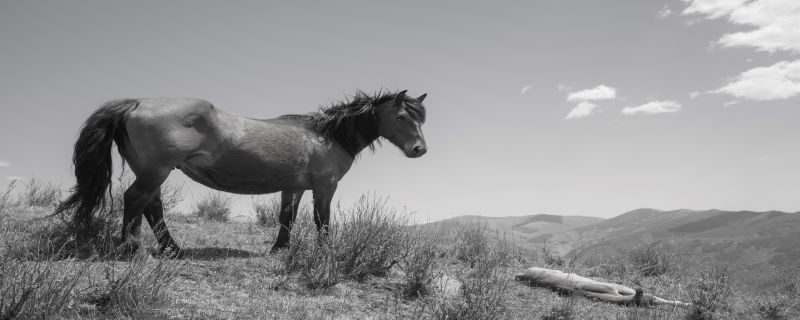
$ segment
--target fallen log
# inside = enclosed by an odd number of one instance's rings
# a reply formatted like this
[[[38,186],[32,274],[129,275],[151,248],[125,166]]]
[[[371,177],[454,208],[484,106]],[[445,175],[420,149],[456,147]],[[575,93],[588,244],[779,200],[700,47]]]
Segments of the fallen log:
[[[579,294],[589,298],[619,304],[647,307],[659,305],[664,305],[687,308],[691,307],[691,303],[663,299],[650,294],[644,293],[642,289],[634,289],[618,284],[604,282],[588,278],[572,273],[567,273],[557,270],[532,267],[516,275],[515,280],[522,282],[527,282],[530,286],[544,287],[563,294]]]

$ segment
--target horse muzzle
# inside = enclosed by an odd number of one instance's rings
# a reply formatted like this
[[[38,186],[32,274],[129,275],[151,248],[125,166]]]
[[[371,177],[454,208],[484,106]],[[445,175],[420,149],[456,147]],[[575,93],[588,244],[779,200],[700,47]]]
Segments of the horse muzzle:
[[[416,158],[420,157],[426,153],[428,148],[424,145],[416,145],[411,148],[406,150],[405,153],[407,157],[412,158]]]

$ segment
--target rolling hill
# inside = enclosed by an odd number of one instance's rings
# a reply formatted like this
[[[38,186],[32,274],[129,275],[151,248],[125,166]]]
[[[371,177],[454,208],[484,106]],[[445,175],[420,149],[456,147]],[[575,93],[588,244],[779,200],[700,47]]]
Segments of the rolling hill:
[[[667,211],[645,208],[634,210],[609,219],[579,216],[535,215],[511,217],[462,216],[437,222],[444,225],[452,225],[468,223],[482,223],[499,235],[509,237],[519,246],[536,250],[540,249],[545,242],[555,252],[566,255],[578,255],[578,261],[588,265],[600,263],[605,257],[616,255],[627,249],[648,245],[671,250],[680,256],[690,270],[701,261],[716,261],[728,264],[735,275],[746,282],[751,282],[760,287],[768,285],[776,281],[780,271],[784,269],[796,269],[800,262],[800,213],[707,210],[703,211],[683,209]]]

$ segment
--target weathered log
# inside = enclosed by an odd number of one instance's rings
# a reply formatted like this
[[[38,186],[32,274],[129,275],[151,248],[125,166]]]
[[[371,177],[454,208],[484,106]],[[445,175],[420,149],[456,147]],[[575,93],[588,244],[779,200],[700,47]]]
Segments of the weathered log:
[[[567,273],[557,270],[532,267],[516,275],[515,280],[528,283],[529,285],[548,288],[560,293],[569,294],[579,294],[589,298],[599,300],[625,305],[641,306],[646,307],[658,305],[665,305],[688,308],[692,304],[679,301],[667,300],[660,298],[650,294],[643,293],[642,289],[634,289],[618,284],[604,282],[588,278],[572,273]]]

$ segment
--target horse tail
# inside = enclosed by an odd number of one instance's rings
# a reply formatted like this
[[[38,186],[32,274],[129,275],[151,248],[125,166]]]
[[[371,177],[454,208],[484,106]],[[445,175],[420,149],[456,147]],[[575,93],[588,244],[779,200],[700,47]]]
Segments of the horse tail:
[[[112,143],[116,142],[119,153],[123,155],[123,150],[127,133],[125,125],[129,111],[134,109],[139,105],[139,101],[134,99],[119,100],[109,101],[101,106],[85,121],[74,147],[73,162],[77,182],[68,198],[59,204],[53,215],[64,213],[73,210],[72,222],[76,227],[89,228],[91,223],[93,213],[97,208],[106,206],[106,190],[110,194],[110,189],[112,173],[112,156],[111,149]]]

